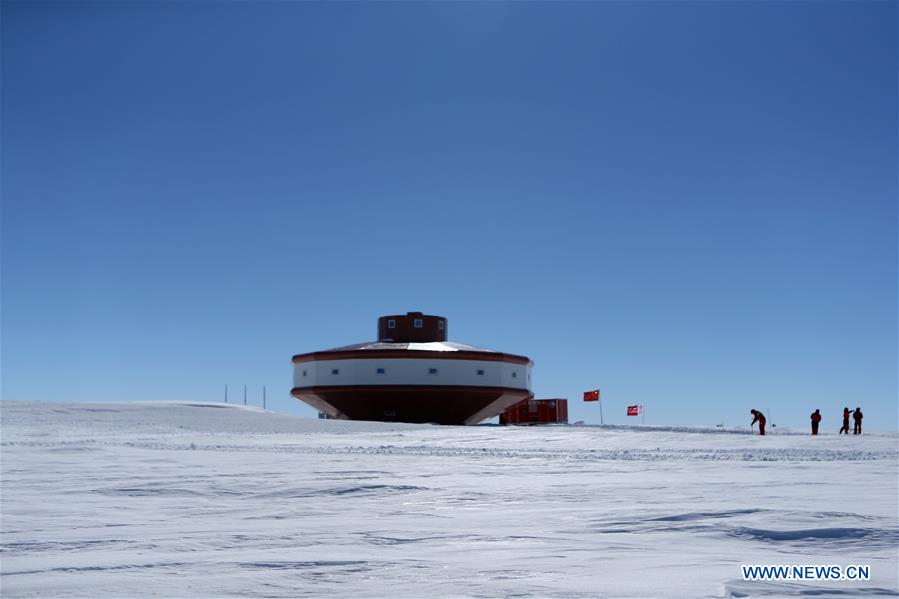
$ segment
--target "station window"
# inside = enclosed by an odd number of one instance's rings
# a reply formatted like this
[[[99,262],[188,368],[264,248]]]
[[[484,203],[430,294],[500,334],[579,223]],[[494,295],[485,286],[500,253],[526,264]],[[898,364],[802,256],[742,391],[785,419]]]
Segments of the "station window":
[[[383,368],[377,368],[376,370],[376,374],[385,374],[385,369]]]
[[[485,371],[482,369],[478,369],[477,371],[477,375],[482,376],[484,375]]]
[[[445,326],[445,321],[441,319],[441,320],[438,321],[438,329],[440,330],[444,330]]]
[[[307,376],[307,371],[305,370],[302,371],[302,376],[305,377]]]
[[[413,324],[414,328],[422,328],[423,326],[423,320],[421,319],[414,319]]]
[[[517,378],[517,372],[512,372],[512,378]]]
[[[338,375],[339,373],[339,369],[335,369],[337,368],[333,369],[332,368],[331,374],[334,375]]]
[[[387,328],[390,329],[395,329],[396,327],[396,321],[393,319],[388,319],[387,324]]]
[[[438,369],[436,368],[429,368],[429,374],[436,374],[438,373]]]

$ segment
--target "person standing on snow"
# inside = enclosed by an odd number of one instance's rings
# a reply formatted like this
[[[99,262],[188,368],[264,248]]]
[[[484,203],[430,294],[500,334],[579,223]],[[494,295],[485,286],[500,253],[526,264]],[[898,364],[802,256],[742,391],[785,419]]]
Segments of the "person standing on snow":
[[[819,424],[822,418],[820,414],[820,410],[816,409],[814,413],[812,413],[810,417],[811,419],[811,423],[812,435],[818,435]]]
[[[861,434],[862,430],[862,424],[863,414],[858,406],[853,413],[854,427],[853,434]]]
[[[764,415],[759,411],[753,409],[749,412],[755,416],[751,424],[753,426],[757,421],[759,425],[759,434],[764,437],[765,433],[765,429],[766,419]]]
[[[842,427],[839,432],[840,434],[844,433],[848,435],[849,433],[849,423],[850,411],[848,407],[844,407],[843,416]]]

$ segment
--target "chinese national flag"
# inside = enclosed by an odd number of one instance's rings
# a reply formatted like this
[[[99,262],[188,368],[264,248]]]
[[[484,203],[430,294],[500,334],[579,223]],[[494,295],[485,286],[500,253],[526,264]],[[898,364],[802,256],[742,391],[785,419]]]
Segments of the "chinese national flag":
[[[641,411],[641,406],[639,405],[630,405],[632,406],[627,406],[627,416],[636,416],[640,415]]]
[[[598,401],[600,398],[600,393],[599,389],[595,389],[597,390],[587,391],[583,393],[583,401]]]

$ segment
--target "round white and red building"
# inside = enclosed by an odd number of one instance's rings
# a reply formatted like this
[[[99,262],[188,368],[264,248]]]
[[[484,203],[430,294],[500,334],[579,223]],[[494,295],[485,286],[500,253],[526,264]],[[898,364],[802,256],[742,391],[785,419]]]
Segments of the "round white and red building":
[[[446,318],[415,312],[402,315],[383,316],[378,319],[378,340],[293,356],[294,380],[292,395],[331,417],[339,419],[450,424],[474,424],[498,415],[510,407],[524,400],[532,399],[531,378],[532,361],[525,356],[500,352],[447,341],[448,324]]]

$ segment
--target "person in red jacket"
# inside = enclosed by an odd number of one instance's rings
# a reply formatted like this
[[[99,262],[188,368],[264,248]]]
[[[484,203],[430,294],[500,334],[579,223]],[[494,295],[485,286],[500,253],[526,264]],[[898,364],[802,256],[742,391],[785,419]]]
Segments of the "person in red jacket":
[[[819,424],[822,418],[820,414],[820,410],[816,409],[814,413],[812,413],[810,417],[811,419],[811,423],[812,435],[818,435]]]
[[[764,415],[759,411],[753,409],[749,411],[755,416],[751,424],[753,426],[757,421],[759,425],[759,434],[763,436],[765,435],[765,429],[766,419]]]
[[[863,414],[858,406],[854,412],[853,411],[854,427],[853,434],[862,434],[862,424]]]
[[[843,416],[842,427],[839,432],[840,434],[844,433],[848,435],[849,433],[849,424],[850,410],[846,406],[843,412]]]

